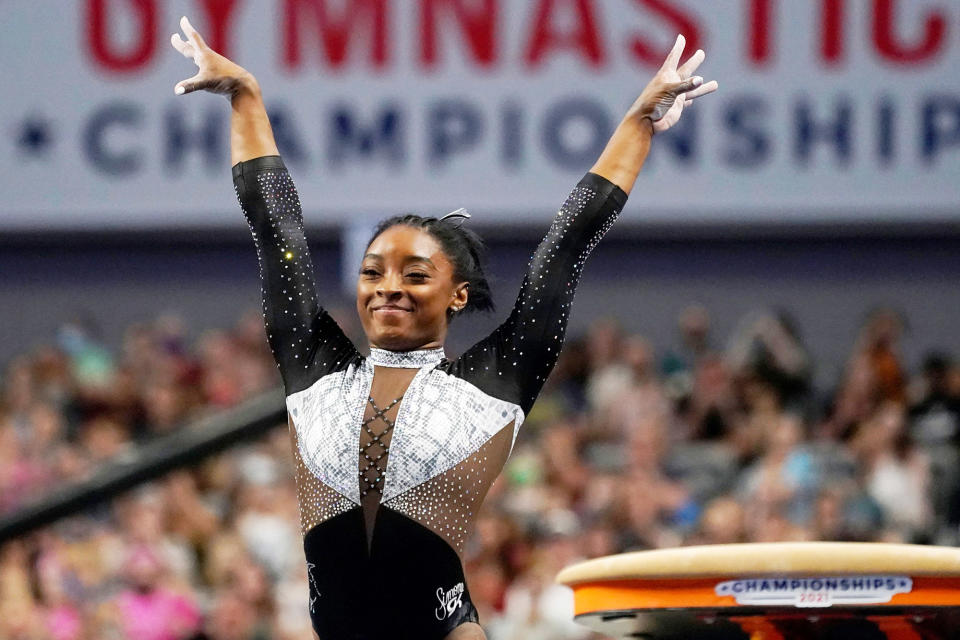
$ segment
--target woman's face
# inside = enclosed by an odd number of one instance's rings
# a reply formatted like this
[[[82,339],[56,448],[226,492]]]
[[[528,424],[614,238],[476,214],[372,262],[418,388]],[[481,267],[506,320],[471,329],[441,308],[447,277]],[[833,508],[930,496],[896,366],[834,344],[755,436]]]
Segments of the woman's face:
[[[387,229],[371,242],[363,259],[357,283],[357,309],[364,330],[372,346],[399,351],[442,346],[447,330],[447,311],[462,309],[467,300],[467,282],[454,282],[454,266],[435,239],[427,232],[404,225],[396,225]]]

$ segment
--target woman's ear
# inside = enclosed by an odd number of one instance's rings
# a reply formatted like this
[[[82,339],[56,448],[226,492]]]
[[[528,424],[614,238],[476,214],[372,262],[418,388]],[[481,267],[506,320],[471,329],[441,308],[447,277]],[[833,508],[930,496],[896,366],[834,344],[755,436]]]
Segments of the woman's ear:
[[[449,311],[453,313],[458,313],[464,309],[468,301],[468,295],[469,283],[465,282],[459,285],[454,292],[453,298],[449,306]]]

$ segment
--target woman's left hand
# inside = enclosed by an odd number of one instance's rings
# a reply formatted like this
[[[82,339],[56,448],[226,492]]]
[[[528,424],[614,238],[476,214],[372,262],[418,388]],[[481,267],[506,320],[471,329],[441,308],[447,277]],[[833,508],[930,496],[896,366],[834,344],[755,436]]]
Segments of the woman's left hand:
[[[717,90],[718,84],[715,80],[704,84],[701,77],[692,75],[704,60],[705,54],[703,50],[698,50],[682,65],[678,65],[686,43],[683,35],[679,35],[672,50],[655,76],[648,84],[627,113],[626,119],[650,119],[654,133],[666,131],[678,121],[685,106],[690,105],[694,99]]]

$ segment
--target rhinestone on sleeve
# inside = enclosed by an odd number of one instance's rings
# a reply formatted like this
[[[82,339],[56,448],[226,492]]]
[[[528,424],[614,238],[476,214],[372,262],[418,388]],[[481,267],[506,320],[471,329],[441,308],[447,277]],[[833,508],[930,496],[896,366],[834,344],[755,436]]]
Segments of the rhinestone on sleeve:
[[[233,169],[235,192],[254,240],[260,270],[262,307],[267,337],[288,393],[306,388],[324,374],[344,368],[347,362],[358,357],[356,350],[331,317],[319,304],[311,259],[304,231],[301,204],[293,181],[279,156],[266,156],[237,164]]]
[[[588,256],[603,236],[615,222],[626,201],[626,194],[618,187],[601,176],[588,173],[572,191],[555,217],[550,228],[530,259],[520,292],[510,315],[490,336],[467,351],[455,365],[466,375],[477,378],[480,388],[495,389],[494,394],[515,394],[509,399],[521,405],[524,413],[528,412],[557,360],[563,341],[575,292]]]

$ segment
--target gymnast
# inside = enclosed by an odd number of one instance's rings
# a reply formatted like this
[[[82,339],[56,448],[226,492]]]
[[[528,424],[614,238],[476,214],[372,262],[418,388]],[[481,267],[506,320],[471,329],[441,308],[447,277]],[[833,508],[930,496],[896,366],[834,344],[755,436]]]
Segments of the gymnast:
[[[492,310],[492,298],[481,264],[482,245],[477,235],[463,226],[465,214],[458,212],[439,218],[405,215],[388,218],[378,225],[360,264],[356,290],[357,311],[369,344],[369,357],[361,354],[319,303],[297,192],[277,149],[257,81],[249,72],[210,49],[185,17],[179,22],[186,39],[172,35],[172,46],[199,66],[198,74],[175,85],[177,95],[203,90],[226,95],[231,101],[231,155],[233,182],[258,253],[266,334],[284,383],[309,581],[309,607],[313,628],[322,640],[369,639],[476,640],[485,638],[467,588],[460,556],[481,502],[507,459],[516,435],[560,353],[574,294],[586,257],[621,212],[656,133],[670,129],[693,99],[716,90],[717,84],[692,75],[705,57],[701,50],[679,65],[685,42],[680,35],[666,60],[623,118],[596,163],[568,196],[533,255],[512,312],[498,328],[454,360],[447,360],[443,346],[450,321],[468,312]]]

